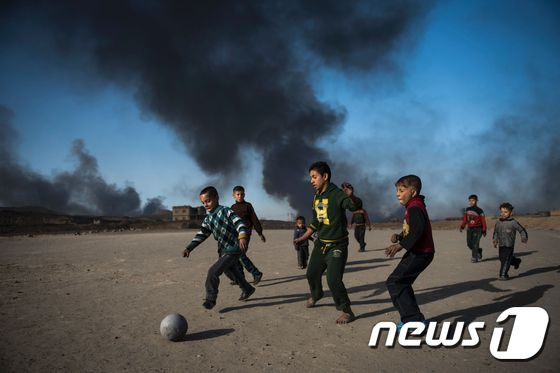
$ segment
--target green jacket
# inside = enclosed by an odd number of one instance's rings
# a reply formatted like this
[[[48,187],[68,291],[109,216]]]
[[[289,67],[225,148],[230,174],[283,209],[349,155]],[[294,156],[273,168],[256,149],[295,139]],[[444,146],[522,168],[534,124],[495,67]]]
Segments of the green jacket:
[[[320,194],[316,193],[314,197],[312,206],[313,212],[313,218],[311,223],[308,227],[316,231],[319,239],[323,242],[335,242],[340,241],[348,237],[346,210],[354,211],[362,208],[362,201],[356,197],[356,203],[334,184],[330,183],[325,191]]]

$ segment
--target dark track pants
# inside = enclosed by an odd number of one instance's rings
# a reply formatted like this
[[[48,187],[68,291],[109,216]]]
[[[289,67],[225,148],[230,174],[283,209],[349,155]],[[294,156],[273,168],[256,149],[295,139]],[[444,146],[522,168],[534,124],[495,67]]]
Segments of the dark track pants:
[[[365,239],[365,235],[366,229],[365,225],[356,225],[354,229],[354,236],[357,241],[359,244],[359,251],[365,251],[365,245],[366,247]]]
[[[499,246],[499,257],[501,265],[500,268],[499,276],[508,276],[508,272],[511,265],[519,265],[520,259],[513,255],[514,248],[512,247]]]
[[[306,274],[310,289],[312,299],[316,301],[323,297],[322,278],[322,274],[327,270],[327,283],[330,290],[337,309],[342,310],[350,306],[350,301],[343,280],[343,276],[348,254],[348,239],[330,245],[325,248],[325,244],[316,238],[309,262]]]
[[[301,267],[306,268],[309,255],[309,247],[307,246],[299,246],[296,252],[297,252],[297,256],[298,264]]]
[[[430,264],[433,259],[434,253],[415,253],[408,250],[395,269],[387,279],[386,284],[389,294],[394,305],[397,309],[401,317],[401,321],[405,323],[411,321],[423,321],[424,317],[419,308],[413,290],[412,285],[416,279],[426,268]]]
[[[478,259],[479,254],[480,242],[482,235],[482,227],[468,227],[466,237],[467,235],[467,245],[471,250],[472,258],[474,259]]]
[[[237,264],[239,263],[239,254],[225,254],[218,259],[209,269],[205,285],[206,291],[206,300],[216,301],[218,293],[218,289],[220,281],[219,278],[222,273],[226,273],[227,276],[235,280],[242,290],[247,291],[252,287],[245,279],[239,271]]]

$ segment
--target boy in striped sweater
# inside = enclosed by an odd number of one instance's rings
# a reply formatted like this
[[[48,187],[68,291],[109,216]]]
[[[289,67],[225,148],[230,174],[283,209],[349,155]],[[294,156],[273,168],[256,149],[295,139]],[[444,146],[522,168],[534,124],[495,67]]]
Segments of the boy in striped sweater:
[[[200,200],[207,212],[206,216],[202,222],[200,230],[185,249],[183,253],[183,257],[189,257],[191,251],[195,248],[212,234],[218,243],[218,248],[219,258],[209,269],[205,285],[206,291],[206,295],[203,306],[209,310],[215,306],[218,293],[219,281],[219,277],[222,273],[227,272],[235,279],[242,290],[239,300],[246,300],[254,293],[255,288],[250,285],[239,271],[237,264],[240,256],[247,249],[246,228],[241,218],[234,213],[230,208],[219,205],[219,198],[217,190],[213,186],[208,186],[200,192]]]

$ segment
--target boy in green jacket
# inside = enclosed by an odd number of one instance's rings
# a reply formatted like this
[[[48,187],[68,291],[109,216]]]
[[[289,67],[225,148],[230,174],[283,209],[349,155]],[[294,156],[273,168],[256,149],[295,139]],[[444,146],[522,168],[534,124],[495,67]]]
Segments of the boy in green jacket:
[[[353,195],[352,189],[348,187],[347,183],[343,184],[344,192],[331,182],[331,170],[326,162],[315,162],[309,168],[310,181],[316,191],[313,201],[313,218],[305,234],[295,240],[295,244],[307,240],[314,232],[318,232],[310,258],[306,275],[309,283],[311,295],[306,304],[308,308],[314,307],[317,301],[323,297],[323,291],[321,278],[323,273],[327,270],[327,282],[337,309],[343,312],[336,320],[337,324],[345,324],[354,320],[355,316],[351,309],[347,291],[342,280],[348,255],[348,241],[347,220],[345,210],[355,211],[362,207],[362,202]]]

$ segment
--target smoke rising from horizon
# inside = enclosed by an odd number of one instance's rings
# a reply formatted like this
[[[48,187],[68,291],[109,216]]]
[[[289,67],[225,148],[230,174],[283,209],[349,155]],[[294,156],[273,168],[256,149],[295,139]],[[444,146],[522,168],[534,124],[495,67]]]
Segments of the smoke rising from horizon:
[[[72,2],[21,3],[6,7],[11,19],[33,19],[50,33],[39,34],[40,28],[34,30],[39,41],[51,37],[60,55],[71,58],[86,55],[98,74],[90,79],[104,79],[132,91],[143,112],[158,119],[173,130],[184,145],[186,150],[206,173],[226,179],[244,171],[241,154],[244,148],[252,148],[263,156],[263,186],[267,193],[280,199],[285,198],[294,209],[308,212],[309,186],[306,176],[308,165],[317,160],[325,160],[337,167],[329,155],[330,149],[319,146],[317,141],[342,127],[346,117],[345,108],[319,101],[310,81],[311,72],[324,67],[350,74],[388,72],[397,75],[398,67],[394,61],[394,54],[414,40],[431,5],[424,2],[409,1],[381,2],[358,1],[351,4],[332,0],[315,2],[306,1],[284,2],[266,1],[243,4],[227,1],[185,3],[172,1],[158,2],[114,2],[106,1],[76,4]],[[351,165],[345,174],[357,177],[361,173]],[[371,206],[377,206],[376,195],[372,194]]]
[[[140,209],[141,203],[139,193],[131,186],[120,188],[114,184],[108,184],[99,173],[97,160],[87,151],[83,140],[77,139],[73,141],[71,149],[71,157],[77,163],[72,171],[60,172],[55,173],[50,179],[23,165],[14,158],[13,143],[18,135],[11,125],[13,114],[8,108],[0,105],[0,204],[11,207],[22,206],[38,206],[64,213],[106,215],[124,215],[133,216],[142,214],[149,215],[164,207],[160,197],[149,199],[143,210]]]

